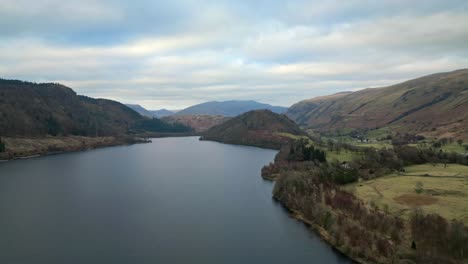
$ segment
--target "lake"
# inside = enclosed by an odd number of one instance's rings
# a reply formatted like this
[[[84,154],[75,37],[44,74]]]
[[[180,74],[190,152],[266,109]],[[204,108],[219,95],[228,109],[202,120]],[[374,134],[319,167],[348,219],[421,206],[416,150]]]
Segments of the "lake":
[[[263,180],[260,175],[261,167],[273,160],[276,151],[250,147],[228,145],[205,141],[198,141],[197,137],[153,139],[153,143],[104,148],[90,151],[71,153],[0,163],[0,263],[48,263],[261,263],[351,263],[347,259],[338,254],[301,223],[289,217],[287,212],[271,198],[273,183]]]

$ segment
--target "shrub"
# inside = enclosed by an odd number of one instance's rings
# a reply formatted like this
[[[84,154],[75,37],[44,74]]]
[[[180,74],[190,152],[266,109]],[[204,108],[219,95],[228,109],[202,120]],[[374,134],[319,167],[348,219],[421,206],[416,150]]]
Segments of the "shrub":
[[[419,181],[417,183],[416,181],[415,189],[416,193],[420,194],[421,192],[422,194],[423,188],[423,183]]]

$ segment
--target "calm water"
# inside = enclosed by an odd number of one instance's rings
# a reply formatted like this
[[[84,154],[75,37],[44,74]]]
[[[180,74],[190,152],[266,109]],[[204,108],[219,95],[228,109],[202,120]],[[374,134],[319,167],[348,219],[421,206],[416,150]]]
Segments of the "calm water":
[[[167,263],[349,263],[337,254],[300,223],[289,217],[282,207],[271,199],[272,183],[262,180],[260,176],[260,168],[273,159],[276,152],[257,148],[226,145],[212,142],[199,142],[196,137],[155,139],[149,144],[117,147],[0,163],[0,263]]]

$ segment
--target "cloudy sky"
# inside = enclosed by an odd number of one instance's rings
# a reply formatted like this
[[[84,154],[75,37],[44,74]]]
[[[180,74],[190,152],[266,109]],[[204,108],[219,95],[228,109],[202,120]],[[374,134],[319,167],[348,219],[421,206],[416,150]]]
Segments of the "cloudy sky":
[[[38,82],[59,82],[71,87],[80,94],[97,97],[114,99],[126,103],[138,103],[149,109],[167,108],[175,109],[210,100],[250,99],[278,105],[288,106],[302,99],[348,90],[389,85],[412,78],[437,72],[468,68],[468,1],[443,0],[339,1],[268,1],[234,0],[230,1],[152,0],[86,0],[74,1],[52,0],[0,0],[0,78],[28,80]]]

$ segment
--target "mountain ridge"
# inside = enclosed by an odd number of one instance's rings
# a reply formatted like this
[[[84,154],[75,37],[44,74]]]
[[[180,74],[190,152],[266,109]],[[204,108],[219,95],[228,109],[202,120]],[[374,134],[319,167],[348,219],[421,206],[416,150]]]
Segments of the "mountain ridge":
[[[321,131],[330,131],[344,129],[369,129],[390,128],[396,131],[416,133],[432,137],[453,137],[468,138],[468,68],[454,71],[428,75],[386,87],[362,89],[354,92],[340,93],[328,96],[304,100],[291,106],[286,113],[289,117],[304,127]]]
[[[167,116],[170,116],[176,114],[174,113],[176,112],[165,109],[153,110],[149,110],[138,104],[124,104],[128,107],[139,113],[140,115],[152,118],[154,117],[159,118]]]
[[[153,117],[153,116],[152,112],[146,109],[140,105],[138,104],[123,104],[126,106],[132,109],[138,113],[143,116],[149,117]]]
[[[267,104],[261,103],[251,100],[230,100],[228,101],[211,101],[191,106],[184,109],[176,113],[175,115],[219,115],[223,116],[230,117],[236,116],[252,110],[267,109],[277,113],[284,113],[288,110],[286,107],[278,106],[274,106]]]

